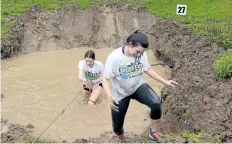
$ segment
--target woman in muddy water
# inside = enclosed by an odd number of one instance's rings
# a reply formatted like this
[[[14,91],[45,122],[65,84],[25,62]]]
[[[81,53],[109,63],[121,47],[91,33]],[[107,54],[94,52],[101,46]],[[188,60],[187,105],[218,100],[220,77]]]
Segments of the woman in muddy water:
[[[83,84],[83,87],[86,91],[91,93],[91,95],[89,99],[88,100],[88,104],[91,105],[96,104],[96,102],[98,99],[101,93],[102,89],[102,76],[104,69],[104,65],[99,61],[95,60],[95,55],[94,51],[90,50],[88,50],[85,54],[84,59],[80,61],[78,65],[79,73],[79,82],[80,80]]]
[[[108,97],[109,104],[111,108],[112,122],[113,126],[113,130],[120,141],[123,141],[124,136],[123,135],[124,131],[123,127],[124,121],[125,116],[131,99],[134,99],[143,104],[148,106],[151,110],[150,116],[151,120],[151,127],[149,133],[149,138],[158,142],[162,142],[162,134],[159,133],[158,129],[159,121],[161,117],[162,113],[161,106],[161,99],[156,93],[145,81],[143,77],[143,73],[145,73],[154,79],[158,80],[160,82],[173,87],[178,83],[172,80],[166,80],[156,73],[150,66],[147,56],[146,51],[148,47],[148,39],[146,35],[142,32],[136,31],[127,38],[127,44],[111,52],[106,61],[103,77],[103,87]],[[112,81],[112,89],[110,88],[108,80],[111,79]]]

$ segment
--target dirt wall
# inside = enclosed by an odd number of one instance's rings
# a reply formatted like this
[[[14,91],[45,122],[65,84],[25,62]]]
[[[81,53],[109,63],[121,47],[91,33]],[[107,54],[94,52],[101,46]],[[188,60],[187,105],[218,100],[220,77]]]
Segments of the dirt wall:
[[[221,135],[224,142],[232,142],[232,123],[231,119],[232,109],[232,79],[222,80],[216,75],[213,69],[213,65],[217,57],[222,55],[224,52],[223,48],[211,42],[205,38],[203,38],[196,36],[191,36],[189,31],[186,27],[175,22],[168,22],[164,20],[160,20],[152,27],[149,34],[150,36],[150,40],[158,55],[160,54],[163,58],[170,58],[176,62],[172,72],[172,78],[180,83],[176,89],[170,89],[166,87],[163,91],[163,98],[165,99],[164,106],[164,116],[165,124],[163,128],[167,132],[172,132],[185,129],[195,133],[205,130],[213,136],[217,135]]]
[[[45,51],[54,50],[75,48],[82,47],[90,47],[99,48],[103,47],[116,48],[122,45],[126,37],[138,28],[143,31],[148,31],[151,26],[156,22],[155,17],[144,10],[144,8],[138,7],[115,6],[99,7],[95,6],[88,9],[82,10],[79,8],[73,6],[71,7],[67,7],[50,12],[46,12],[38,7],[34,6],[20,18],[19,23],[21,29],[23,29],[23,37],[21,41],[21,53],[28,53],[38,51]],[[14,55],[6,51],[3,55],[3,57],[11,57],[7,55]],[[5,45],[2,49],[9,49],[10,46]],[[21,37],[20,35],[17,37]]]

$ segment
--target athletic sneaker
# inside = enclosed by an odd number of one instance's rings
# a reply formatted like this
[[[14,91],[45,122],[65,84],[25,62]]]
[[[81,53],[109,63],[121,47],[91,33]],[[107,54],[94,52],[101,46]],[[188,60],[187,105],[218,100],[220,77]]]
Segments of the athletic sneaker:
[[[150,127],[149,138],[155,141],[157,141],[157,143],[163,143],[163,141],[161,137],[164,136],[158,132],[152,132],[152,130]]]
[[[116,141],[116,143],[123,143],[124,141],[124,130],[122,127],[122,129],[119,133],[115,133],[114,131],[114,137],[113,135],[112,140]]]

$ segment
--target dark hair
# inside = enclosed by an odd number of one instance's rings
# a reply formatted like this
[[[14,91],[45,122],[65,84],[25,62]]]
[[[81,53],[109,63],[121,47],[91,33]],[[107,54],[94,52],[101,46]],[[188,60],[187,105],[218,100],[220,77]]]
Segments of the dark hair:
[[[84,58],[93,58],[91,59],[95,60],[95,55],[94,51],[90,50],[88,50],[85,54]]]
[[[132,43],[132,47],[138,46],[139,44],[144,48],[148,48],[149,43],[148,42],[148,37],[143,33],[138,30],[137,30],[127,38],[127,43],[131,42]]]

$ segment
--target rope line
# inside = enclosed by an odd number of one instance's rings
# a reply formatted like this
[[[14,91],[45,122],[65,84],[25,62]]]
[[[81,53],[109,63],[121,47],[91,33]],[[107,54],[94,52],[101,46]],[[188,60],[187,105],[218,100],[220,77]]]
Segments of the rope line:
[[[33,143],[33,144],[39,140],[39,139],[48,129],[60,116],[61,115],[64,113],[67,108],[77,97],[78,96],[83,92],[79,91],[79,93],[73,98],[71,102],[67,105],[66,106],[61,112],[52,122],[43,132],[39,135]]]

